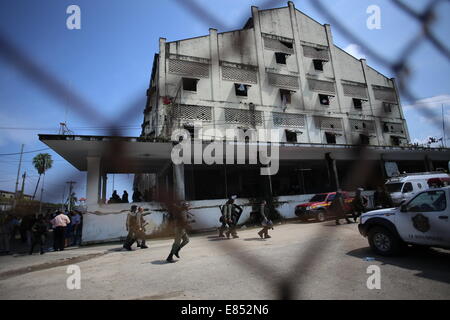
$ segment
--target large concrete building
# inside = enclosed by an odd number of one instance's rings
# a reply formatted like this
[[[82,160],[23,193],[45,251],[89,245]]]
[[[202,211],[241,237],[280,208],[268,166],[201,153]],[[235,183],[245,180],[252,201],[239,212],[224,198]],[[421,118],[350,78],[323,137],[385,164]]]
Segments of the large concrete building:
[[[175,128],[183,127],[189,129],[194,126],[219,129],[222,133],[228,128],[281,128],[278,142],[352,145],[361,143],[379,146],[399,146],[408,144],[409,136],[394,79],[386,77],[367,65],[365,59],[357,59],[334,44],[330,24],[323,25],[299,11],[289,2],[287,7],[265,10],[252,7],[252,16],[241,30],[219,33],[214,29],[209,29],[209,35],[169,42],[160,38],[159,53],[155,55],[142,134],[146,137],[168,137]],[[211,132],[194,138],[211,140]]]
[[[229,195],[238,195],[237,202],[245,208],[240,223],[250,216],[252,198],[278,197],[280,215],[286,218],[293,217],[296,204],[309,199],[313,193],[343,189],[351,191],[361,186],[371,190],[394,172],[417,172],[448,168],[450,153],[448,149],[416,147],[409,144],[409,135],[395,82],[368,66],[364,59],[358,60],[334,44],[330,26],[321,24],[299,11],[289,2],[287,7],[265,10],[252,7],[251,17],[241,30],[219,33],[214,28],[205,36],[170,42],[160,38],[159,54],[155,54],[140,137],[122,137],[55,135],[40,135],[40,139],[79,170],[87,172],[86,194],[87,206],[83,231],[83,242],[91,242],[118,239],[127,235],[124,225],[129,203],[107,203],[107,174],[135,173],[135,185],[145,196],[140,205],[152,209],[159,209],[159,204],[152,201],[158,192],[175,192],[179,198],[189,201],[196,220],[193,229],[211,228],[219,225],[220,206]],[[203,151],[208,148],[212,139],[225,141],[224,145],[245,146],[244,155],[233,152],[231,158],[243,157],[244,163],[218,162],[212,165],[203,161],[177,164],[172,161],[171,154],[180,141],[170,139],[173,132],[180,128],[187,129]],[[253,133],[255,129],[276,129],[277,135],[266,139],[259,137],[256,144],[275,146],[279,151],[279,171],[273,176],[260,175],[261,163],[250,162],[251,141],[224,138],[225,130],[240,128],[243,135]],[[158,229],[163,220],[162,211],[156,211],[146,218],[150,224],[148,234]],[[230,154],[227,148],[222,158],[228,158]]]

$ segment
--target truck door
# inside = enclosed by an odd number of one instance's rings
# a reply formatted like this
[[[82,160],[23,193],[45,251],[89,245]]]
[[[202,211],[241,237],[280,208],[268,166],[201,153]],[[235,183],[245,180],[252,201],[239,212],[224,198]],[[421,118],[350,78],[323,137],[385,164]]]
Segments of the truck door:
[[[450,246],[450,202],[447,193],[443,190],[431,190],[420,193],[402,208],[397,217],[397,228],[402,238],[408,242],[427,245],[446,246]]]
[[[402,192],[403,199],[407,201],[411,199],[417,191],[415,192],[414,193],[414,188],[412,183],[411,182],[407,182],[403,185]]]

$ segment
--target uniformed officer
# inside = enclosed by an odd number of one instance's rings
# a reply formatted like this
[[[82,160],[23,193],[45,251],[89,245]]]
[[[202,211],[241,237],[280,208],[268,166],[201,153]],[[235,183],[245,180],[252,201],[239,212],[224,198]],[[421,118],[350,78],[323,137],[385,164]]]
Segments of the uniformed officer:
[[[136,205],[132,205],[129,214],[127,215],[126,226],[128,233],[126,240],[123,246],[126,249],[130,251],[132,250],[132,246],[135,241],[137,242],[138,246],[144,249],[148,248],[145,243],[145,236],[144,225],[145,221],[143,217],[143,213],[144,209],[141,207],[138,208]]]
[[[220,228],[219,229],[219,237],[225,237],[224,232],[227,231],[228,227],[228,222],[231,216],[229,205],[231,205],[233,201],[232,197],[230,197],[224,205],[220,207],[221,212],[221,216],[219,220],[219,221],[221,224]]]
[[[234,238],[240,238],[237,234],[236,227],[240,217],[243,210],[239,205],[235,204],[235,199],[237,198],[236,196],[232,196],[229,200],[227,205],[225,207],[225,213],[224,218],[225,218],[228,225],[228,229],[226,232],[226,237],[229,239],[230,235]]]
[[[363,213],[364,213],[368,202],[367,198],[362,195],[363,188],[358,188],[356,191],[355,196],[351,203],[352,207],[352,213],[354,221],[356,222],[358,217]]]
[[[340,219],[345,218],[345,219],[347,223],[351,223],[351,222],[346,215],[343,197],[341,192],[337,191],[335,195],[335,197],[332,202],[329,209],[332,213],[332,214],[336,216],[336,225],[340,225]]]
[[[194,222],[193,215],[188,212],[189,208],[187,203],[181,202],[182,203],[170,205],[168,209],[168,219],[169,223],[174,230],[174,242],[170,253],[166,260],[168,262],[175,262],[173,259],[173,255],[180,259],[179,253],[182,248],[189,243],[189,238],[186,230],[189,223]]]
[[[271,237],[268,233],[269,228],[273,229],[273,225],[272,221],[268,219],[268,217],[270,210],[265,200],[262,200],[260,208],[261,224],[264,228],[258,232],[258,235],[262,238],[266,239]]]

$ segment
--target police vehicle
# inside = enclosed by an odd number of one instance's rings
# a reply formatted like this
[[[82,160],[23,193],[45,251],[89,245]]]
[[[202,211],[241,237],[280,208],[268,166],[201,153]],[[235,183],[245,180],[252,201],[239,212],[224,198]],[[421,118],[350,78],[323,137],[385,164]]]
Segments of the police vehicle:
[[[358,227],[361,235],[368,238],[369,245],[373,251],[381,255],[389,256],[397,254],[405,247],[409,244],[428,247],[438,247],[450,249],[450,187],[445,187],[441,188],[430,189],[420,192],[410,200],[402,203],[400,207],[370,211],[361,215]]]

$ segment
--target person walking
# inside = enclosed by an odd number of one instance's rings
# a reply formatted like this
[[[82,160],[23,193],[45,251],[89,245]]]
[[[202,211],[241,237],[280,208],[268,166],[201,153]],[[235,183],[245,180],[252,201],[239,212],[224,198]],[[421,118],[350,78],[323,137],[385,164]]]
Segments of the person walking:
[[[230,197],[223,206],[220,206],[221,214],[219,221],[221,224],[220,228],[219,229],[219,237],[225,237],[224,232],[228,230],[228,225],[229,217],[231,217],[231,214],[229,214],[228,210],[231,210],[227,207],[232,204],[233,200],[232,197]]]
[[[121,200],[122,203],[129,203],[128,196],[128,194],[126,190],[124,190],[123,193]]]
[[[176,261],[173,258],[174,254],[178,258],[180,258],[179,251],[190,242],[187,232],[188,224],[194,222],[192,214],[188,212],[190,208],[186,202],[180,202],[182,203],[172,205],[168,208],[168,220],[170,225],[174,230],[174,242],[172,248],[166,261],[172,263]]]
[[[126,225],[126,229],[128,233],[127,237],[123,246],[125,249],[130,251],[132,250],[132,246],[136,241],[138,246],[142,249],[148,248],[145,242],[145,230],[144,232],[145,221],[143,217],[143,213],[144,209],[141,207],[138,208],[136,205],[132,205],[129,212],[127,216]]]
[[[58,210],[57,214],[51,221],[54,231],[54,250],[57,251],[63,251],[64,249],[64,241],[65,231],[68,224],[70,224],[70,220],[69,217],[62,212]]]
[[[374,206],[376,209],[389,208],[395,207],[394,206],[393,201],[390,195],[385,186],[386,185],[379,185],[376,190],[374,194]]]
[[[267,206],[267,202],[264,200],[262,200],[260,207],[261,224],[263,228],[258,233],[258,235],[263,239],[267,239],[272,237],[267,233],[270,228],[273,229],[273,225],[272,221],[268,219],[269,214],[271,209]]]
[[[341,192],[337,191],[333,200],[329,208],[332,214],[336,216],[336,225],[340,225],[340,219],[345,218],[345,219],[347,223],[351,223],[351,222],[346,215],[343,197]]]
[[[39,215],[37,219],[33,225],[31,229],[32,231],[32,245],[31,243],[29,254],[32,255],[33,253],[34,247],[38,244],[39,244],[40,252],[41,255],[44,254],[44,245],[46,240],[46,236],[48,227],[43,215]]]
[[[353,199],[351,204],[352,208],[352,215],[355,222],[357,222],[357,218],[363,213],[364,213],[368,202],[367,198],[361,194],[363,190],[362,188],[358,188],[356,191],[355,196]]]
[[[13,225],[13,221],[12,217],[4,213],[0,213],[0,246],[3,254],[10,254],[11,240],[14,226]]]
[[[77,211],[73,211],[72,214],[71,218],[72,232],[73,238],[72,236],[72,241],[71,245],[75,246],[80,244],[81,240],[80,233],[81,235],[81,216]]]

